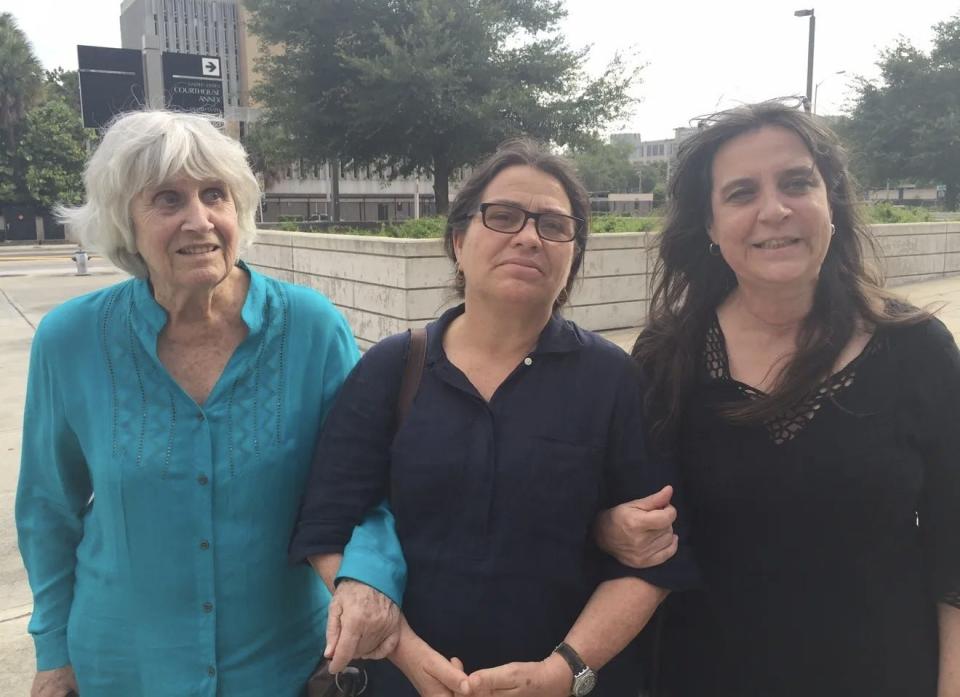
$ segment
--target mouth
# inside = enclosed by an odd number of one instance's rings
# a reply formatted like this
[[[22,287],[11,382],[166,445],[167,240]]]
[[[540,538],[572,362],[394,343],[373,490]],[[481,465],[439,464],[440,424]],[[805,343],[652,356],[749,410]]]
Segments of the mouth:
[[[800,243],[800,238],[785,237],[783,238],[775,238],[752,244],[755,249],[766,250],[776,250],[795,245]]]
[[[541,266],[532,260],[523,258],[514,258],[502,261],[500,265],[516,265],[542,272]]]
[[[197,244],[193,245],[188,245],[177,250],[177,254],[189,256],[196,256],[213,253],[219,250],[219,246],[212,244]]]

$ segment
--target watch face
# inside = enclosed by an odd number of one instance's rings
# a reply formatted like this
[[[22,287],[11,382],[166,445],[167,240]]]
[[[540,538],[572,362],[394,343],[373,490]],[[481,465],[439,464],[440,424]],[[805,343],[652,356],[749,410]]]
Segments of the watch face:
[[[584,697],[590,693],[594,688],[596,684],[596,675],[589,669],[575,677],[572,693],[574,697]]]

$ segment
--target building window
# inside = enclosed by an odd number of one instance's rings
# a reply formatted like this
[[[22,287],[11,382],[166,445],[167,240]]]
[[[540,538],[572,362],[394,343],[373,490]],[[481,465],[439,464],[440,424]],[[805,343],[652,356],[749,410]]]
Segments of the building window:
[[[382,203],[378,203],[378,210],[377,214],[378,218],[378,221],[385,221],[389,220],[389,208],[388,204]]]

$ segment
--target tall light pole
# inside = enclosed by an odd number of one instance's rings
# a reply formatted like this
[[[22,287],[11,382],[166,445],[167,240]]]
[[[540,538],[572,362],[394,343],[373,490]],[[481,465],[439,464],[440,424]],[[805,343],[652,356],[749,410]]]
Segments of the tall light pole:
[[[847,72],[845,70],[841,70],[833,73],[817,83],[814,90],[813,109],[813,113],[817,113],[817,109],[818,95],[819,87],[832,77],[832,76],[845,74]]]
[[[812,109],[813,85],[814,48],[815,36],[815,23],[814,9],[798,10],[793,13],[798,17],[809,17],[809,32],[808,51],[807,72],[806,95],[804,103],[804,108],[807,113],[811,113]]]

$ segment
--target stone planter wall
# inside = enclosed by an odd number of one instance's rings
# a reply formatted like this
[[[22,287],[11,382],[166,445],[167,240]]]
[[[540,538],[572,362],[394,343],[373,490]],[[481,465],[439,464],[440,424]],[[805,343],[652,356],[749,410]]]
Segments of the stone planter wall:
[[[449,292],[453,266],[443,253],[441,240],[416,240],[293,232],[261,231],[256,244],[244,256],[248,262],[268,275],[317,289],[331,299],[346,315],[363,349],[387,335],[427,323],[456,301]],[[640,326],[644,318],[649,297],[649,274],[656,253],[652,251],[655,233],[598,234],[590,238],[584,260],[584,268],[564,315],[586,328],[599,331]],[[960,223],[874,225],[874,229],[890,286],[915,282],[960,272]]]

